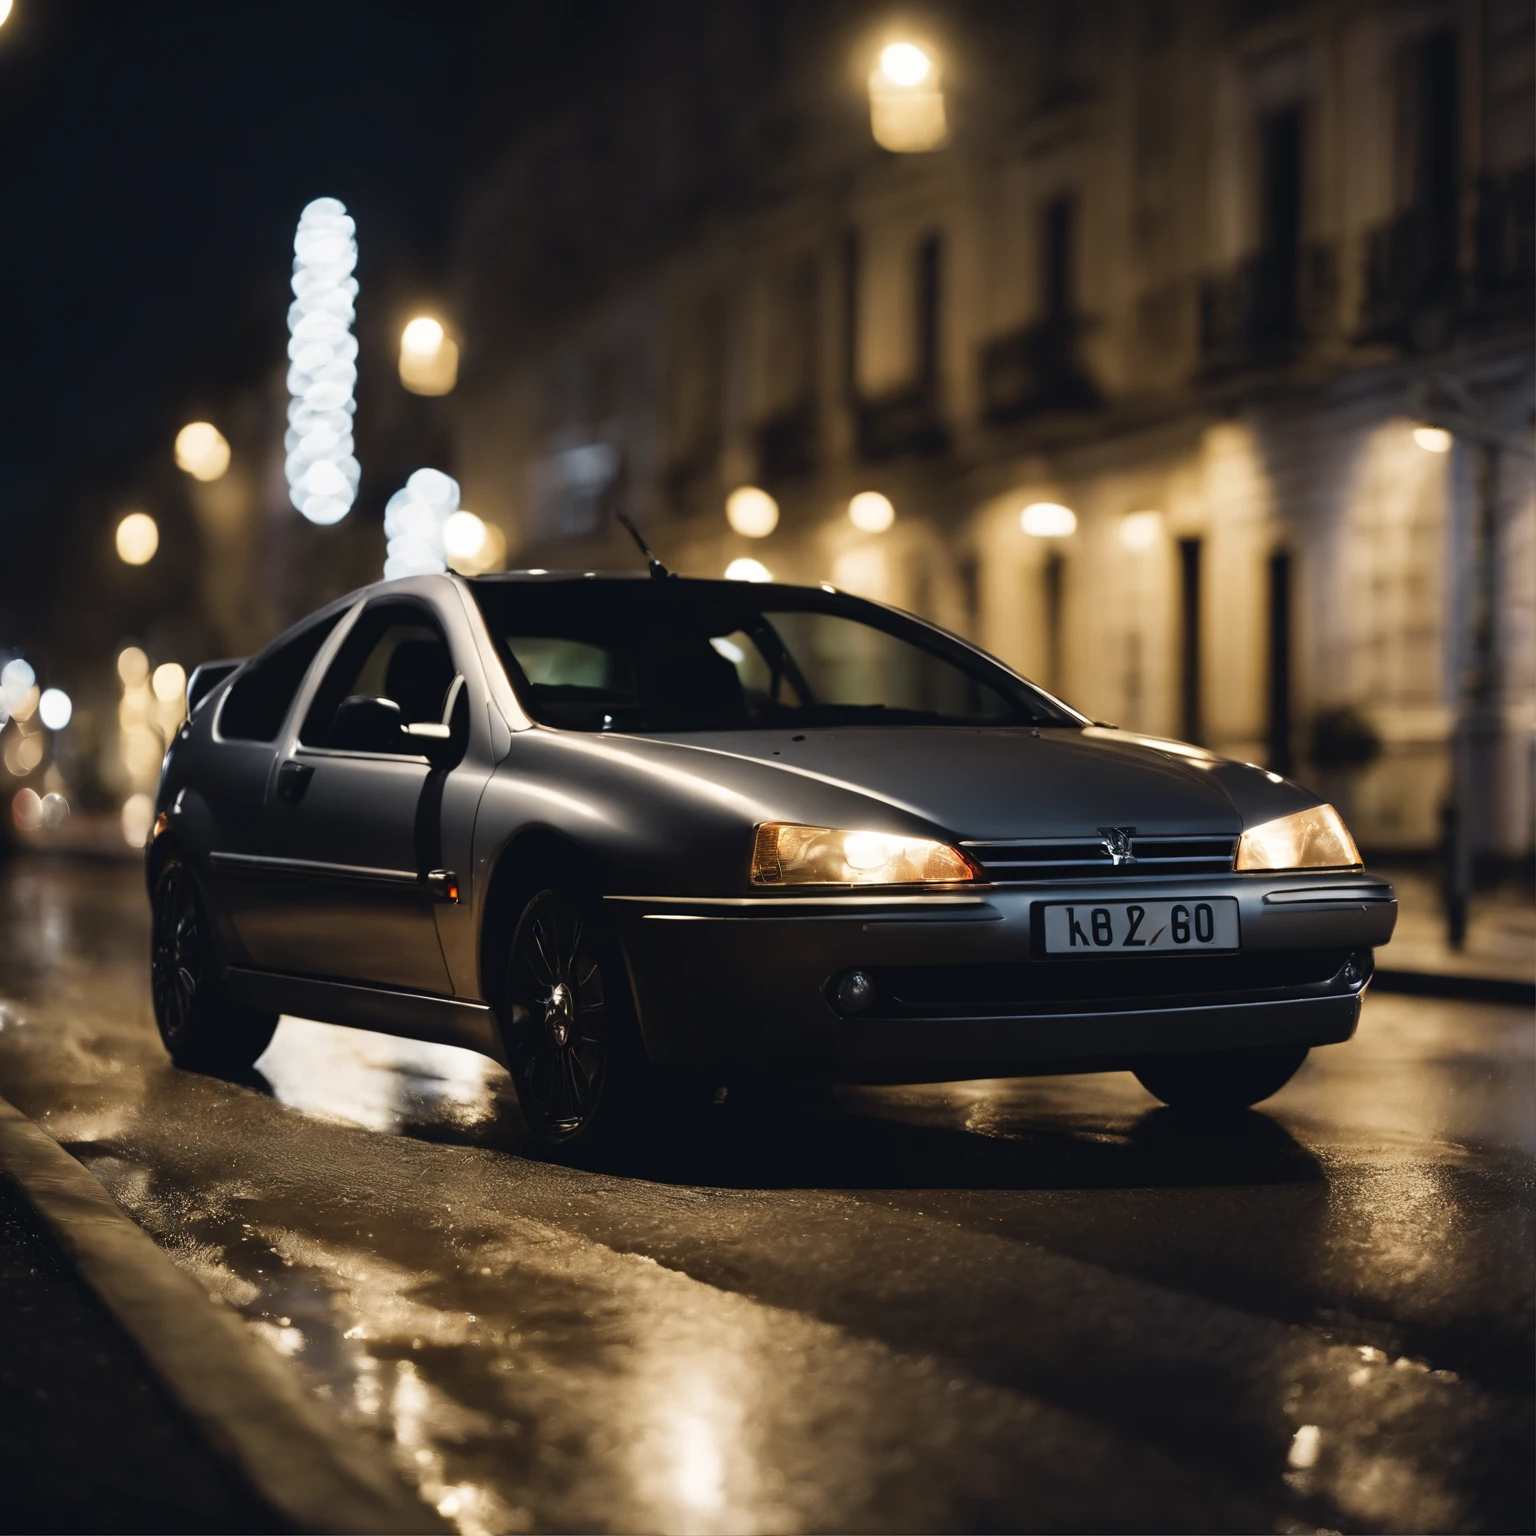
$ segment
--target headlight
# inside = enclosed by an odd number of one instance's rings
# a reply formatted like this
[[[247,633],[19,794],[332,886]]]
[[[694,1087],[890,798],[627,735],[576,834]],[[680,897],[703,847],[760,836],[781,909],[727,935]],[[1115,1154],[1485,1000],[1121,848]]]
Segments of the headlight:
[[[1238,871],[1278,870],[1359,866],[1361,862],[1358,850],[1341,817],[1331,805],[1320,806],[1270,821],[1245,831],[1240,839],[1236,867]]]
[[[977,879],[976,869],[961,851],[937,841],[858,830],[839,830],[803,825],[768,823],[757,828],[752,856],[751,881],[754,885],[890,885],[968,882]]]

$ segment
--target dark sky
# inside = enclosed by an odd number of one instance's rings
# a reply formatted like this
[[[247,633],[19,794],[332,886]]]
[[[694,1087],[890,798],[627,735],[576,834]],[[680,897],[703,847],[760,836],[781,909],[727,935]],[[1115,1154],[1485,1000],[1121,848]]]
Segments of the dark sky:
[[[19,0],[0,34],[0,289],[6,309],[0,358],[0,533],[13,550],[83,492],[110,493],[153,453],[167,452],[177,426],[231,388],[281,363],[294,223],[304,203],[317,195],[338,195],[358,219],[364,292],[371,265],[430,293],[439,288],[464,181],[580,55],[599,6],[488,0]]]

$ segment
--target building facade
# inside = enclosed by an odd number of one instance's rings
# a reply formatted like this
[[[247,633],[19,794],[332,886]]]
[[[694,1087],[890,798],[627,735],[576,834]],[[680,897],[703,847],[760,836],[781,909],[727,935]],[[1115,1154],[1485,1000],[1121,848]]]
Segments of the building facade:
[[[502,529],[515,566],[610,567],[634,558],[613,514],[628,511],[675,569],[710,576],[749,556],[781,580],[824,581],[905,607],[967,635],[1095,717],[1190,740],[1306,778],[1342,803],[1363,845],[1380,852],[1434,848],[1452,803],[1476,852],[1520,858],[1531,846],[1536,670],[1536,513],[1532,476],[1533,40],[1530,7],[1504,1],[1300,4],[1082,2],[949,7],[931,15],[805,6],[652,8],[616,25],[589,78],[522,129],[478,189],[460,240],[456,296],[465,367],[454,413],[454,464],[469,506]],[[893,40],[915,43],[931,65],[921,93],[940,99],[942,137],[924,153],[890,153],[872,137],[873,72]],[[766,537],[732,531],[725,502],[742,485],[767,490],[780,513]],[[855,527],[848,502],[874,490],[896,513],[882,532]]]

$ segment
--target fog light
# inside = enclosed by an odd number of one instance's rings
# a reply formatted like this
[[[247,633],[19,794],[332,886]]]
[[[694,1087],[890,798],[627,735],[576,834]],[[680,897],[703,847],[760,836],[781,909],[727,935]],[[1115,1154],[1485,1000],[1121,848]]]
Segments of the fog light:
[[[876,996],[876,989],[872,978],[864,971],[856,970],[847,974],[839,983],[836,990],[836,1000],[842,1010],[849,1013],[862,1012],[872,1005]]]
[[[1352,952],[1343,969],[1342,978],[1348,987],[1355,988],[1363,987],[1370,979],[1374,969],[1374,952],[1369,949],[1362,949]]]

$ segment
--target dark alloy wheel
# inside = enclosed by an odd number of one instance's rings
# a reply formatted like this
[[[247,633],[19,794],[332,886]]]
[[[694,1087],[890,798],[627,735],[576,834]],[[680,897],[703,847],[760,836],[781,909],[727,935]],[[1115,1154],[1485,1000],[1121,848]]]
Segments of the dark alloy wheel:
[[[178,857],[172,856],[161,870],[154,885],[151,949],[151,989],[157,1024],[166,1049],[177,1066],[228,1074],[248,1071],[271,1042],[278,1016],[232,1005],[220,993],[218,956],[194,875]]]
[[[1286,1046],[1274,1048],[1146,1059],[1134,1069],[1136,1077],[1148,1091],[1175,1110],[1196,1113],[1241,1110],[1270,1097],[1289,1082],[1308,1056],[1307,1046]]]
[[[522,912],[511,945],[504,998],[511,1069],[525,1117],[537,1140],[553,1146],[587,1140],[592,1136],[618,1063],[615,1020],[607,990],[599,933],[578,899],[566,891],[544,888],[531,899]]]

